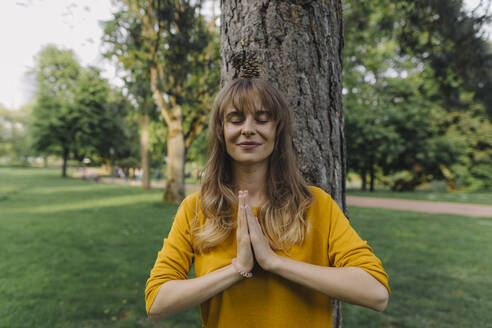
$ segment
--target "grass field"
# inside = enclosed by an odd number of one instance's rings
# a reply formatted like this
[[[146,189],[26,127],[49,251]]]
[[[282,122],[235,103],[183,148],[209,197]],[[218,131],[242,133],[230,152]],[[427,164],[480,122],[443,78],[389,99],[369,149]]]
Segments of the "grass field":
[[[404,192],[400,192],[376,190],[375,192],[363,192],[359,190],[347,190],[347,196],[375,197],[380,198],[389,198],[400,199],[417,200],[434,201],[445,202],[468,203],[473,204],[492,205],[492,191],[461,192],[434,192],[426,191]]]
[[[160,190],[144,193],[137,188],[121,185],[105,185],[70,179],[59,179],[59,169],[0,169],[0,327],[200,327],[200,320],[197,308],[173,317],[162,323],[154,324],[146,318],[144,307],[144,285],[164,237],[170,229],[176,206],[162,204]],[[352,223],[363,238],[368,240],[389,274],[392,294],[387,311],[380,313],[350,305],[344,305],[344,327],[492,327],[492,258],[490,254],[490,242],[492,238],[492,219],[476,218],[447,215],[434,215],[375,209],[349,208]]]
[[[0,175],[0,259],[0,327],[150,327],[155,326],[146,318],[144,306],[144,285],[164,237],[170,228],[176,207],[160,203],[161,192],[142,193],[138,187],[99,184],[71,179],[61,179],[59,170],[29,169],[10,169],[0,168]],[[199,313],[196,309],[170,319],[161,327],[189,327],[199,321]]]

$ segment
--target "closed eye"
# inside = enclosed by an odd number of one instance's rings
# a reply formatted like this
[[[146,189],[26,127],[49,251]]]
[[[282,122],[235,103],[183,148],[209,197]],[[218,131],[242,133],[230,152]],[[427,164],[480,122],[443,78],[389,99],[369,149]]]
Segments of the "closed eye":
[[[261,110],[255,112],[255,118],[257,122],[261,124],[265,124],[269,122],[271,119],[271,112],[263,110]]]
[[[243,122],[244,121],[244,117],[241,113],[237,112],[232,112],[226,115],[226,117],[227,121],[233,124],[239,124]]]

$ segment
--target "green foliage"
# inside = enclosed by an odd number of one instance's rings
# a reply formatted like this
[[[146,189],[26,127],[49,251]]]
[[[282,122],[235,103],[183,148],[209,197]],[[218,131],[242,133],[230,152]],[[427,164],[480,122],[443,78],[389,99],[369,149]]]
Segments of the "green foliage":
[[[420,184],[432,180],[447,180],[450,188],[490,188],[488,171],[490,140],[490,122],[485,119],[485,109],[476,96],[480,91],[477,86],[472,93],[460,82],[464,74],[452,65],[442,77],[433,59],[441,52],[456,49],[450,34],[429,36],[419,24],[430,24],[427,17],[408,8],[424,8],[427,1],[410,2],[398,1],[389,4],[383,1],[345,1],[344,12],[346,25],[344,59],[344,83],[348,169],[358,172],[363,178],[363,188],[366,184],[366,174],[371,172],[371,190],[378,171],[386,176],[382,181],[389,184],[393,190],[411,190]],[[443,42],[432,47],[426,42],[426,47],[411,48],[412,42],[405,43],[403,33],[414,31],[413,39],[419,42],[435,37]],[[458,99],[452,102],[443,92],[449,84],[453,86],[452,96]],[[482,132],[479,136],[471,136],[471,125]],[[472,159],[478,155],[485,160],[478,162]],[[437,5],[441,10],[449,4]],[[475,123],[461,123],[464,119]],[[478,38],[475,29],[474,39]],[[420,22],[417,16],[425,21]]]
[[[166,119],[158,119],[157,107],[153,102],[150,84],[150,67],[157,64],[160,68],[158,84],[166,102],[166,108],[171,110],[177,106],[182,109],[183,130],[188,147],[206,125],[208,112],[215,94],[218,90],[220,78],[219,73],[219,36],[213,23],[207,23],[199,11],[202,2],[183,1],[179,2],[159,1],[148,2],[136,0],[115,2],[116,9],[112,20],[104,22],[103,42],[106,46],[104,53],[106,57],[114,59],[123,70],[125,85],[129,93],[135,100],[142,113],[149,113],[157,124],[167,124]],[[167,135],[164,128],[157,128],[155,126],[151,128],[152,134],[150,148],[157,158],[153,165],[158,165],[162,159],[161,151],[165,151],[166,147],[162,139],[159,143],[156,139]],[[146,29],[146,21],[151,22],[154,30],[150,31]]]
[[[198,164],[204,166],[207,158],[208,144],[207,138],[207,134],[208,130],[203,130],[194,140],[190,147],[188,148],[187,155],[187,160]]]
[[[451,0],[443,1],[423,0],[415,1],[397,0],[400,13],[404,18],[399,25],[396,21],[392,27],[399,44],[401,52],[418,58],[428,63],[432,69],[434,79],[439,83],[439,93],[446,108],[451,107],[465,109],[469,107],[469,102],[464,102],[459,95],[464,91],[473,92],[473,101],[483,103],[490,118],[492,118],[492,95],[489,91],[492,87],[492,50],[481,28],[492,21],[492,17],[489,11],[490,1],[480,1],[481,9],[468,14],[464,9],[464,2],[460,0]]]
[[[105,47],[103,54],[106,58],[116,60],[115,64],[120,68],[120,77],[123,79],[125,88],[129,98],[133,100],[136,110],[139,115],[150,115],[151,118],[156,119],[159,115],[157,108],[152,99],[152,93],[149,81],[150,77],[149,67],[152,58],[148,49],[148,45],[142,37],[142,25],[140,19],[137,14],[133,13],[121,1],[116,3],[117,7],[120,11],[115,12],[112,20],[103,22],[104,30],[102,41]]]
[[[483,105],[479,104],[473,104],[467,112],[457,111],[452,112],[440,118],[440,125],[447,130],[447,134],[451,137],[457,137],[464,138],[465,142],[464,150],[466,156],[463,164],[458,163],[451,166],[449,179],[453,180],[457,188],[467,188],[472,190],[492,188],[492,123],[486,117]]]
[[[111,157],[118,159],[133,155],[135,151],[131,141],[134,135],[128,125],[125,117],[131,105],[123,96],[116,91],[111,89],[108,82],[101,77],[98,69],[92,67],[86,68],[81,67],[76,60],[72,51],[68,50],[60,50],[53,46],[47,46],[39,54],[35,71],[38,85],[36,102],[33,109],[32,125],[33,147],[39,154],[49,154],[62,155],[65,163],[71,155],[80,162],[84,157],[89,157],[101,162],[109,161]]]
[[[86,70],[82,69],[78,78],[75,82],[76,86],[74,91],[72,111],[73,115],[77,115],[76,121],[72,123],[72,128],[76,126],[79,132],[74,137],[74,142],[72,150],[77,159],[82,160],[86,154],[95,148],[103,152],[108,150],[98,147],[102,143],[104,139],[111,140],[112,135],[107,135],[110,129],[107,128],[106,121],[111,119],[110,115],[106,112],[107,100],[109,93],[109,84],[100,78],[100,72],[94,68],[90,68]]]
[[[37,100],[33,110],[33,143],[34,149],[41,153],[48,153],[60,155],[69,151],[75,144],[81,132],[82,127],[78,125],[79,120],[83,119],[83,114],[76,109],[73,105],[76,86],[76,82],[79,77],[81,67],[75,59],[73,52],[70,50],[60,50],[53,46],[47,46],[38,54],[35,72],[37,81]]]
[[[101,99],[101,103],[105,106],[98,109],[101,111],[93,115],[92,124],[92,138],[91,147],[87,156],[93,158],[96,163],[106,163],[112,159],[115,163],[127,158],[140,158],[140,152],[138,122],[129,114],[135,109],[131,102],[116,89],[111,89],[107,94],[107,99]],[[93,110],[98,107],[92,103],[89,107]],[[95,80],[93,84],[98,84]],[[97,79],[94,75],[92,78]]]
[[[153,153],[151,167],[159,168],[165,166],[165,154],[167,154],[167,145],[166,143],[168,131],[167,126],[163,123],[163,119],[161,118],[150,122],[150,134],[149,151],[152,155]]]
[[[32,110],[32,104],[27,104],[17,110],[8,110],[0,105],[0,158],[11,165],[13,164],[26,165],[29,159],[33,155],[30,144],[31,140],[28,132],[28,128],[30,123],[30,114]]]

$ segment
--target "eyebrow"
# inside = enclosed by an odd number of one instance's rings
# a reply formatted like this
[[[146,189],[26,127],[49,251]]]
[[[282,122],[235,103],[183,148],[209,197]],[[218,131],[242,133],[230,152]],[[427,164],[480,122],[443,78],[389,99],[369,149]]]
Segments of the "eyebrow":
[[[227,114],[226,113],[226,118],[235,116],[239,116],[243,115],[243,113],[239,111],[235,110],[232,111]]]
[[[224,116],[227,118],[228,118],[236,116],[243,116],[244,114],[244,112],[236,109],[232,109],[232,110]],[[262,109],[258,109],[260,110],[256,110],[254,114],[255,117],[259,115],[272,115],[272,113],[270,110]]]

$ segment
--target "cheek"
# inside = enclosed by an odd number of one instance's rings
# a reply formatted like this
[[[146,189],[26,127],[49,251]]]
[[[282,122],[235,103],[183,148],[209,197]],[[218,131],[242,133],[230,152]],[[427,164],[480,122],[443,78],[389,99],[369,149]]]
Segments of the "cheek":
[[[228,127],[224,127],[223,134],[223,136],[225,144],[226,152],[230,155],[234,148],[232,147],[235,143],[235,139],[237,138],[237,134],[235,131],[235,129]]]
[[[273,124],[272,126],[266,127],[265,128],[263,132],[263,136],[269,141],[267,142],[275,143],[276,137],[276,128]]]
[[[240,128],[237,127],[233,125],[227,125],[223,127],[225,128],[224,129],[223,133],[226,143],[236,138],[240,135]]]

